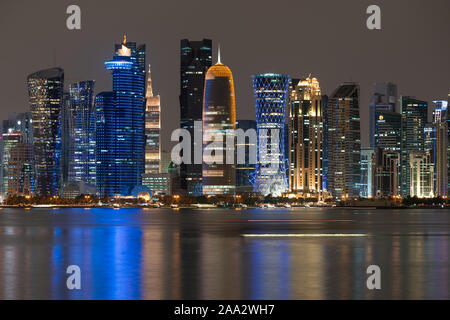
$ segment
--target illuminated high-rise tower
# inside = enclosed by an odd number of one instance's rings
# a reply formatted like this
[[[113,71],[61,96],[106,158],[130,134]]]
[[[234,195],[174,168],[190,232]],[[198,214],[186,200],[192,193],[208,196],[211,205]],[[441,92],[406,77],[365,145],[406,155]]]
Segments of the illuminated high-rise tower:
[[[400,112],[402,116],[401,145],[401,151],[400,164],[401,168],[400,179],[400,194],[404,197],[410,195],[412,179],[411,181],[410,156],[412,152],[425,152],[425,127],[427,123],[427,115],[428,105],[426,101],[422,101],[411,97],[402,96],[400,99]]]
[[[360,131],[359,100],[359,85],[355,83],[344,83],[337,88],[329,98],[327,106],[328,144],[328,190],[335,198],[342,199],[359,197],[360,193],[360,168],[361,154]]]
[[[203,140],[202,193],[206,195],[229,194],[234,194],[235,190],[235,164],[226,163],[226,155],[231,152],[234,159],[234,147],[226,145],[226,135],[234,133],[236,118],[236,112],[234,86],[232,72],[227,66],[221,63],[220,56],[220,49],[219,47],[218,61],[215,65],[209,68],[206,74],[205,79],[203,106],[203,119],[202,123],[203,131]],[[224,141],[220,146],[215,146],[213,141]]]
[[[94,186],[96,185],[96,165],[95,150],[96,146],[95,133],[94,87],[95,84],[93,80],[74,83],[69,86],[69,100],[67,106],[69,140],[68,165],[68,181],[73,182],[82,182]]]
[[[397,98],[397,88],[396,84],[388,82],[389,83],[375,83],[375,90],[370,102],[369,109],[369,144],[371,148],[375,148],[375,136],[377,116],[377,111],[397,112],[396,108]]]
[[[185,190],[188,195],[202,195],[202,163],[194,163],[194,151],[196,148],[196,142],[194,139],[194,121],[202,122],[203,97],[206,72],[212,63],[212,41],[208,39],[204,39],[200,41],[190,41],[186,39],[181,40],[180,57],[180,127],[189,131],[191,138],[191,150],[192,158],[190,164],[182,163],[180,167],[181,189]]]
[[[436,187],[435,194],[438,196],[449,196],[448,183],[448,151],[449,145],[448,134],[449,130],[448,125],[448,102],[445,100],[436,100],[432,102],[437,106],[433,112],[433,124],[435,131],[436,139],[434,151],[435,173]]]
[[[279,196],[288,190],[287,167],[287,160],[285,156],[285,124],[286,104],[288,96],[289,76],[280,74],[267,73],[253,76],[253,85],[256,111],[257,133],[257,165],[254,186],[254,191],[266,195]]]
[[[59,68],[53,68],[34,73],[28,76],[28,85],[29,101],[32,117],[33,137],[35,172],[35,194],[39,196],[55,196],[59,194],[60,182],[60,133],[61,129],[60,122],[60,118],[63,100],[64,76],[64,71]]]
[[[323,110],[321,90],[317,78],[309,78],[298,80],[292,84],[292,89],[290,93],[289,118],[289,192],[298,193],[307,197],[320,197],[322,192],[322,169],[323,147]]]
[[[144,170],[144,156],[145,140],[144,129],[145,125],[144,118],[145,78],[145,46],[136,47],[136,43],[128,43],[125,38],[119,49],[116,45],[116,54],[111,61],[105,63],[106,69],[112,71],[113,81],[113,91],[98,94],[95,99],[96,113],[96,131],[97,185],[98,193],[103,196],[128,195],[135,186],[141,185],[142,177]]]
[[[145,135],[146,139],[145,152],[145,174],[153,174],[160,173],[161,151],[161,123],[160,116],[161,112],[160,97],[159,95],[154,95],[153,93],[150,64],[148,70],[146,97],[145,122]]]

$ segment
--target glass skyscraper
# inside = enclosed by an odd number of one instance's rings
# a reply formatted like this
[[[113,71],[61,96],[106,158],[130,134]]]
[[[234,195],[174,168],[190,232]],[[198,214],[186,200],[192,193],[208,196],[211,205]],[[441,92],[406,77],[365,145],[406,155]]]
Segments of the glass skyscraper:
[[[252,76],[255,101],[257,130],[257,163],[256,174],[254,184],[254,191],[263,195],[280,196],[288,190],[288,179],[287,175],[288,167],[288,162],[285,156],[285,125],[286,105],[288,97],[288,90],[290,79],[288,75],[269,73],[265,73]]]
[[[376,111],[384,111],[397,112],[396,108],[397,98],[397,86],[394,84],[389,82],[387,83],[379,83],[375,84],[375,91],[371,99],[369,109],[369,139],[370,147],[374,149],[375,143],[375,130],[377,118]]]
[[[202,121],[203,100],[205,77],[206,73],[212,63],[212,41],[208,39],[204,39],[201,41],[190,41],[184,38],[181,42],[180,67],[180,127],[189,131],[191,135],[191,153],[193,156],[195,150],[194,131],[194,121]],[[202,190],[201,184],[202,180],[202,164],[194,164],[194,158],[192,155],[191,164],[180,164],[181,189],[186,190],[187,195],[202,195]]]
[[[411,187],[410,154],[413,152],[425,152],[425,127],[427,123],[427,112],[428,106],[427,102],[410,97],[402,96],[400,99],[400,103],[402,119],[401,142],[401,151],[400,164],[401,168],[400,181],[400,195],[405,197],[410,195]]]
[[[343,199],[359,197],[360,193],[360,164],[361,156],[360,127],[359,102],[359,85],[355,83],[344,83],[337,88],[329,98],[327,107],[328,143],[328,190],[332,195],[338,199]]]
[[[63,100],[64,78],[64,71],[59,68],[53,68],[40,71],[32,74],[28,76],[28,84],[29,102],[32,118],[35,170],[35,184],[34,193],[38,196],[56,196],[59,194],[60,182],[60,154],[61,150],[60,141],[60,118]]]
[[[145,46],[137,47],[135,43],[128,43],[125,38],[122,45],[116,45],[116,54],[111,61],[105,63],[106,69],[112,71],[113,81],[113,91],[98,94],[95,99],[97,134],[96,133],[97,178],[98,193],[103,196],[129,195],[134,187],[141,184],[144,167],[144,158],[145,138],[144,129],[145,125],[144,116],[145,78]]]
[[[69,149],[68,182],[83,182],[92,186],[96,185],[96,165],[95,150],[96,146],[95,127],[94,90],[95,81],[82,81],[69,85],[69,92],[68,114],[69,136],[70,138]]]
[[[226,134],[234,134],[236,118],[236,112],[234,86],[232,73],[230,69],[220,61],[220,51],[217,64],[209,68],[205,77],[205,82],[203,108],[203,139],[202,194],[209,195],[235,194],[235,164],[226,162],[227,155],[232,154],[232,159],[234,159],[234,145],[230,146],[226,144]],[[223,142],[219,147],[213,143],[216,139]]]

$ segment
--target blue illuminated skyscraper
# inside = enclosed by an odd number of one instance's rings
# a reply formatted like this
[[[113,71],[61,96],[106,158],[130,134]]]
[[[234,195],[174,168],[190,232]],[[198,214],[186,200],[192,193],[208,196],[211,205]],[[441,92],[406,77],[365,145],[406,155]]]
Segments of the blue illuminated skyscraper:
[[[257,160],[256,175],[254,185],[254,191],[266,195],[278,196],[287,191],[288,186],[287,173],[287,160],[285,156],[285,127],[286,103],[288,94],[289,76],[280,74],[267,73],[253,76],[253,84],[256,112],[257,134]]]
[[[71,182],[83,182],[92,185],[96,184],[95,136],[95,114],[93,97],[94,89],[94,81],[83,81],[69,85],[69,92],[68,114],[69,136],[70,136],[69,151],[68,180]]]
[[[96,135],[97,179],[98,193],[103,196],[124,195],[129,195],[133,187],[141,184],[144,167],[144,150],[145,144],[144,123],[145,73],[145,46],[136,47],[136,43],[127,43],[125,38],[120,48],[116,45],[116,54],[112,60],[105,63],[106,70],[111,70],[113,77],[113,91],[97,94],[95,101],[97,130]]]
[[[34,194],[40,196],[55,196],[59,194],[60,182],[60,155],[61,151],[60,142],[60,135],[61,129],[60,120],[63,99],[64,77],[64,71],[59,68],[53,68],[34,73],[28,76],[28,88],[30,109],[32,116],[33,138],[34,143],[35,185]]]

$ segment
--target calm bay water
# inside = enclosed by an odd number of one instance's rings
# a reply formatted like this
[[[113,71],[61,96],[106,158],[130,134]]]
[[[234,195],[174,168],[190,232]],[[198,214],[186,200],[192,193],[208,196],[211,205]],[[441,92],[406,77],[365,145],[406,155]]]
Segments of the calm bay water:
[[[446,210],[364,210],[331,208],[263,209],[235,210],[165,209],[33,209],[29,210],[4,208],[0,213],[0,299],[450,299],[450,262],[450,212]],[[70,265],[78,265],[82,271],[81,290],[68,290],[66,286],[66,268]],[[380,266],[382,289],[371,291],[366,288],[366,268],[373,264]]]

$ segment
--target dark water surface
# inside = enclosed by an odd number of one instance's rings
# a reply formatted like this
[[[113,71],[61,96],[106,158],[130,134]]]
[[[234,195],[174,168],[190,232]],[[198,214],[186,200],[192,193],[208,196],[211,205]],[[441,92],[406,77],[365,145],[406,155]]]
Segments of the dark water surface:
[[[449,261],[449,247],[450,213],[446,210],[365,210],[329,208],[222,210],[174,209],[14,209],[4,208],[0,213],[0,299],[433,299],[450,299]],[[366,268],[373,264],[381,266],[381,290],[368,290]],[[70,265],[78,265],[81,269],[81,290],[68,290],[66,268]]]

